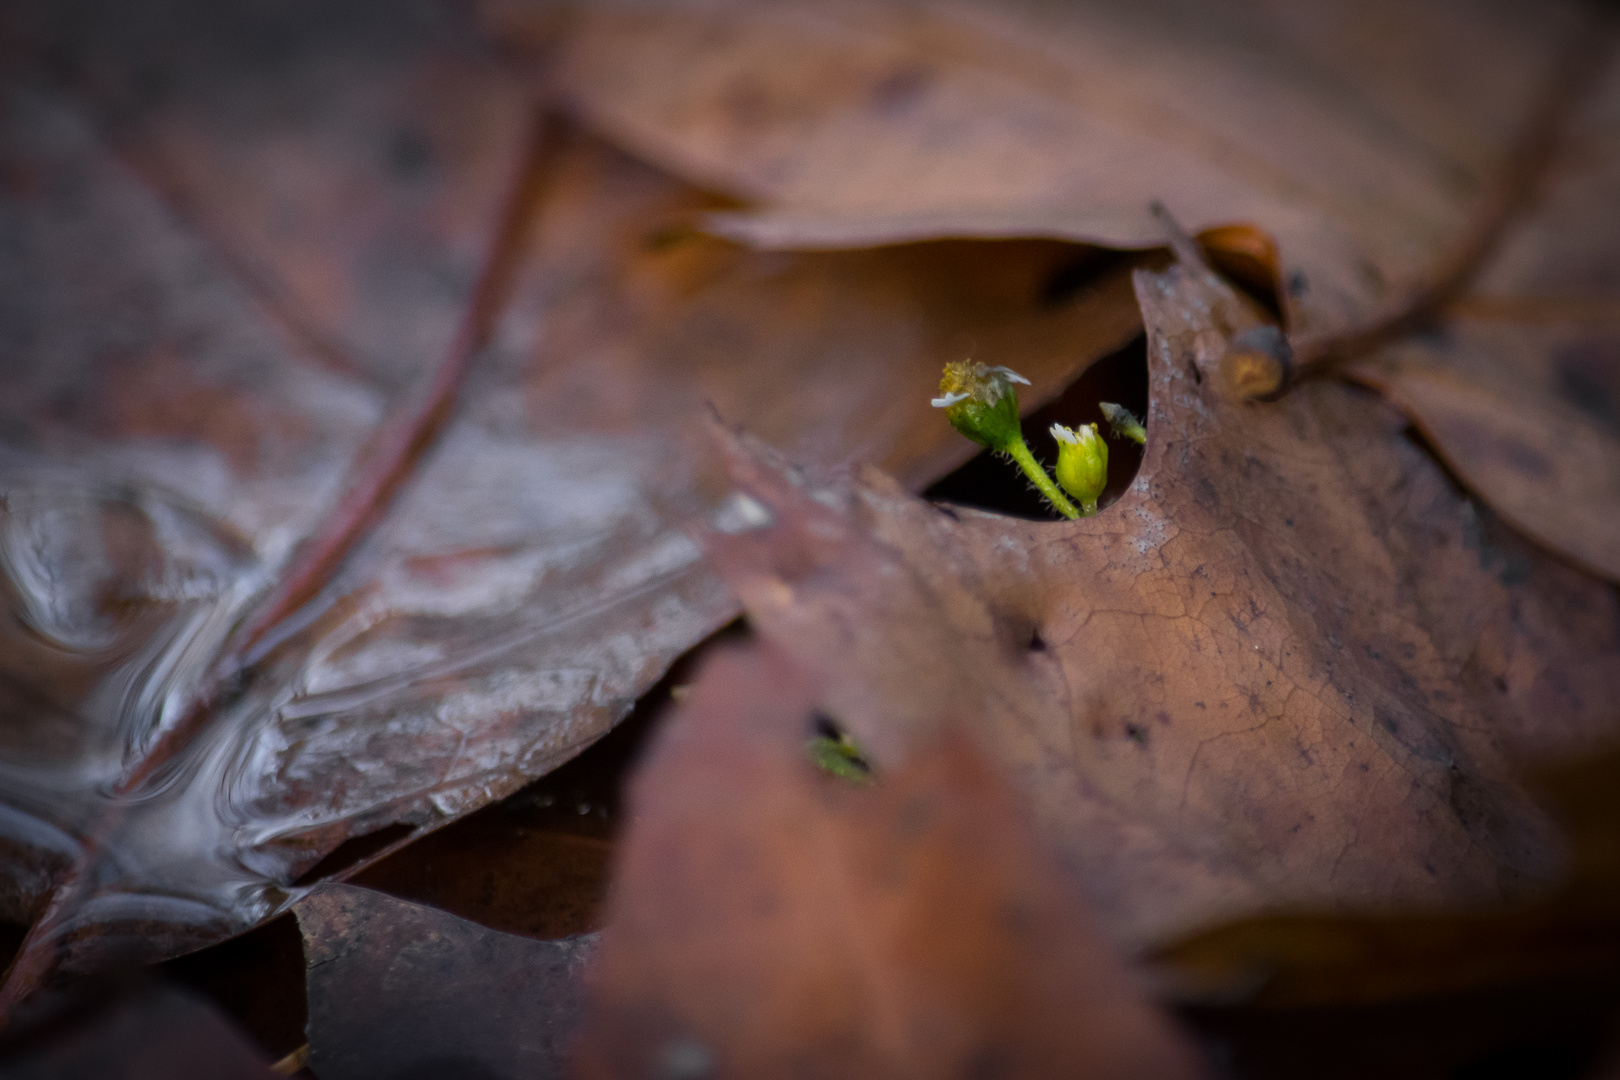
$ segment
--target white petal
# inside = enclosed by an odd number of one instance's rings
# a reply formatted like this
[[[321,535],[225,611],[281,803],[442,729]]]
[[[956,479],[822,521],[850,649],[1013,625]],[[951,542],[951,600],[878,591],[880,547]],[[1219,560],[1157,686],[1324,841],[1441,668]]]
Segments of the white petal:
[[[1028,379],[1020,375],[1008,367],[1003,366],[999,366],[991,370],[994,372],[1001,373],[1010,381],[1022,384],[1027,386],[1032,385]]]
[[[1079,440],[1074,432],[1060,424],[1054,423],[1050,429],[1050,434],[1059,442],[1074,445],[1078,445]]]
[[[946,408],[970,397],[970,393],[951,393],[944,396],[931,399],[931,405],[936,408]]]

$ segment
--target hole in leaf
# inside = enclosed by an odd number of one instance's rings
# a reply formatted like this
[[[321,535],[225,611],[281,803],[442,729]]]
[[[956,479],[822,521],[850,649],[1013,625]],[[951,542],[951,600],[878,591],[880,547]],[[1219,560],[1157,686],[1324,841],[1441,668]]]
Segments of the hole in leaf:
[[[825,712],[818,711],[812,714],[811,723],[813,734],[818,737],[836,740],[841,739],[844,733],[840,726],[829,716]]]
[[[873,767],[841,725],[824,712],[817,710],[810,717],[811,738],[806,748],[813,764],[826,772],[850,780],[869,782],[873,776]]]
[[[1028,646],[1029,651],[1039,652],[1043,652],[1047,650],[1048,646],[1038,629],[1032,631],[1030,640]]]
[[[1049,429],[1054,422],[1071,427],[1095,422],[1106,439],[1109,452],[1108,484],[1099,500],[1100,508],[1112,504],[1130,487],[1141,464],[1144,448],[1131,440],[1113,437],[1098,405],[1105,400],[1121,405],[1145,420],[1148,395],[1145,336],[1140,335],[1127,346],[1094,363],[1057,398],[1020,421],[1025,440],[1036,458],[1050,467],[1056,461],[1057,449]],[[1063,517],[1049,507],[1015,465],[985,450],[925,490],[924,498],[987,510],[1026,520],[1061,521]]]

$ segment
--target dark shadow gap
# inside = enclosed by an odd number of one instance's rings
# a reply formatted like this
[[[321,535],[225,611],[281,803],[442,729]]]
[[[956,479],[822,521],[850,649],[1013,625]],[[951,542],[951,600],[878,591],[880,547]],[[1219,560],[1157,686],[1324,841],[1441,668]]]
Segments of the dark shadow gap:
[[[345,840],[294,881],[294,887],[304,887],[340,874],[414,832],[416,827],[405,823],[393,823],[369,833]]]
[[[1039,305],[1046,310],[1060,308],[1074,300],[1087,289],[1118,269],[1122,263],[1141,260],[1141,253],[1079,245],[1072,255],[1062,261],[1050,273],[1040,288]]]
[[[1316,1080],[1351,1080],[1374,1075],[1384,1080],[1529,1080],[1576,1080],[1587,1075],[1611,1045],[1613,1012],[1620,1000],[1612,972],[1602,976],[1532,981],[1480,991],[1375,1004],[1270,1009],[1243,1005],[1182,1007],[1177,1012],[1199,1040],[1217,1075],[1254,1080],[1287,1080],[1308,1075]]]
[[[1098,404],[1104,401],[1120,404],[1145,421],[1148,397],[1145,335],[1140,335],[1125,347],[1093,363],[1055,400],[1023,418],[1021,425],[1025,440],[1036,458],[1050,467],[1056,460],[1058,450],[1048,428],[1055,422],[1071,427],[1096,422],[1107,440],[1109,452],[1109,480],[1098,506],[1105,508],[1127,492],[1141,465],[1144,448],[1131,440],[1112,437]],[[1014,464],[985,450],[923,491],[925,499],[977,508],[1027,520],[1060,521],[1065,519],[1047,505]]]
[[[294,916],[288,912],[251,931],[205,949],[157,965],[164,976],[211,1000],[232,1018],[272,1057],[281,1058],[306,1042],[307,1007],[304,958],[301,934]]]
[[[27,925],[9,922],[0,922],[0,967],[9,966],[21,948],[29,929]]]

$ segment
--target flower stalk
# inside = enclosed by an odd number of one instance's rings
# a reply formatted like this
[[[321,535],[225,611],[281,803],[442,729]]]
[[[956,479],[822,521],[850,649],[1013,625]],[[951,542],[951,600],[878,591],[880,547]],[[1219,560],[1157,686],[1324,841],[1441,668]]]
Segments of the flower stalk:
[[[1010,457],[1054,509],[1072,520],[1084,516],[1063,493],[1030,451],[1021,433],[1015,383],[1029,385],[1028,380],[1006,367],[990,367],[972,360],[946,364],[939,387],[939,396],[932,399],[932,406],[944,409],[947,420],[962,434],[971,440]]]

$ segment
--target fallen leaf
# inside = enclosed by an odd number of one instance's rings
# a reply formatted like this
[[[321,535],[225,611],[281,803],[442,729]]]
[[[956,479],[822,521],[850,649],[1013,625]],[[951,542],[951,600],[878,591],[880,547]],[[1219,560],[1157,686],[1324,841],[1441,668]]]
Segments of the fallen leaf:
[[[1531,787],[1550,804],[1570,847],[1567,876],[1550,895],[1507,910],[1350,916],[1280,913],[1217,927],[1159,949],[1155,956],[1165,986],[1174,987],[1185,1000],[1242,1003],[1267,1009],[1357,1005],[1530,985],[1540,980],[1611,979],[1620,968],[1620,922],[1613,913],[1620,886],[1620,854],[1611,838],[1620,810],[1614,778],[1620,755],[1613,751],[1539,771]]]
[[[1487,178],[1526,101],[1578,22],[1576,5],[1505,5],[1486,12],[1457,2],[1414,5],[1319,4],[1302,13],[1242,2],[1213,7],[1170,0],[1126,11],[1104,4],[749,4],[702,0],[670,5],[584,4],[560,27],[552,7],[516,1],[486,3],[485,20],[506,40],[539,39],[556,57],[551,77],[592,125],[676,172],[765,204],[758,213],[728,216],[718,228],[769,246],[850,247],[946,235],[1055,236],[1114,246],[1158,246],[1165,235],[1148,208],[1158,198],[1192,227],[1253,222],[1276,237],[1286,273],[1304,270],[1309,284],[1288,299],[1292,325],[1316,328],[1361,316],[1382,291],[1427,269],[1463,223],[1467,192]]]
[[[1557,832],[1517,785],[1514,758],[1526,752],[1573,752],[1612,732],[1611,690],[1620,676],[1620,613],[1613,590],[1526,545],[1449,481],[1423,449],[1403,436],[1404,419],[1362,390],[1308,383],[1276,405],[1235,404],[1216,391],[1211,375],[1230,337],[1257,323],[1251,308],[1207,272],[1178,268],[1137,277],[1148,333],[1150,402],[1146,456],[1130,492],[1094,519],[1041,525],[919,502],[872,468],[825,483],[795,477],[750,443],[729,442],[734,483],[757,507],[753,529],[711,537],[711,552],[763,639],[829,674],[823,704],[882,765],[899,759],[946,715],[963,715],[1028,797],[1043,835],[1094,901],[1112,939],[1134,946],[1164,941],[1218,921],[1285,906],[1337,911],[1477,904],[1524,896],[1560,872]]]
[[[580,1076],[764,1076],[812,1070],[841,1076],[1198,1076],[1202,1072],[1179,1033],[1141,998],[1125,968],[1093,930],[1077,896],[1033,836],[1016,795],[965,733],[951,728],[884,772],[870,788],[815,772],[804,752],[816,703],[816,678],[768,651],[722,652],[707,664],[632,783],[630,826],[591,983],[587,1018],[575,1064]]]
[[[1124,248],[1156,247],[1165,235],[1148,208],[1157,199],[1195,230],[1244,223],[1275,238],[1284,321],[1295,334],[1326,336],[1360,324],[1420,285],[1463,235],[1532,112],[1539,85],[1568,64],[1569,42],[1619,34],[1612,22],[1584,25],[1579,4],[1411,4],[1315,3],[1307,13],[1260,3],[1134,5],[964,2],[743,4],[709,0],[663,5],[585,3],[563,24],[552,5],[490,0],[483,17],[503,40],[543,42],[553,62],[542,69],[591,125],[675,172],[763,205],[710,215],[710,230],[766,249],[852,248],[944,237],[1051,237]],[[1357,375],[1407,410],[1467,484],[1525,533],[1592,570],[1617,578],[1620,430],[1616,427],[1613,230],[1619,83],[1612,70],[1596,100],[1584,103],[1556,161],[1548,203],[1515,232],[1444,341],[1408,343]]]
[[[6,918],[28,922],[51,894],[60,901],[29,948],[59,950],[69,970],[170,956],[238,932],[283,910],[303,887],[502,796],[574,755],[613,725],[680,654],[734,616],[735,604],[685,530],[716,508],[725,481],[699,422],[710,402],[813,461],[879,460],[920,486],[972,453],[939,426],[928,401],[940,354],[976,343],[1026,370],[1035,400],[1056,396],[1079,369],[1139,333],[1127,262],[1074,278],[1087,253],[1052,241],[921,244],[875,252],[760,254],[691,231],[691,220],[722,201],[564,125],[550,142],[510,301],[448,427],[373,531],[306,605],[270,628],[177,755],[165,755],[222,651],[327,517],[376,426],[405,407],[449,338],[535,114],[526,93],[463,34],[434,21],[411,25],[365,5],[331,7],[307,27],[298,14],[179,3],[128,23],[118,6],[19,8],[20,35],[72,72],[67,88],[28,62],[11,66],[5,176],[35,177],[0,193],[11,236],[0,272],[9,285],[4,403],[4,692],[14,712],[0,766]],[[109,800],[120,778],[155,767],[147,798]],[[75,868],[84,896],[50,891]]]
[[[543,941],[497,932],[445,913],[362,888],[332,884],[316,890],[294,906],[304,935],[308,972],[310,1068],[325,1080],[405,1080],[409,1077],[474,1076],[491,1078],[563,1076],[564,1051],[577,1026],[582,997],[581,972],[596,943],[594,935]]]
[[[1515,526],[1594,572],[1620,581],[1620,311],[1612,296],[1620,267],[1611,239],[1620,228],[1614,193],[1620,179],[1620,66],[1613,65],[1603,91],[1580,111],[1539,203],[1505,240],[1504,249],[1485,272],[1477,294],[1460,302],[1444,332],[1414,339],[1353,370],[1356,375],[1406,409],[1458,475]]]

